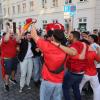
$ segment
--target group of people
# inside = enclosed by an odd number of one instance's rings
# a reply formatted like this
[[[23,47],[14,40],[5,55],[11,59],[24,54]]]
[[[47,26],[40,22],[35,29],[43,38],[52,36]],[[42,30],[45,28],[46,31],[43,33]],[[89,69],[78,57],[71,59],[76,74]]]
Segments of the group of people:
[[[39,83],[41,79],[40,92],[40,100],[62,100],[62,97],[64,97],[64,100],[71,100],[70,90],[72,87],[75,99],[76,100],[81,100],[81,95],[82,89],[87,81],[89,81],[91,86],[93,90],[93,95],[94,100],[99,100],[100,98],[100,63],[100,45],[96,43],[98,43],[99,39],[98,37],[100,37],[98,34],[89,34],[89,32],[85,32],[81,33],[77,31],[73,31],[68,34],[68,39],[65,38],[64,30],[64,26],[62,24],[58,23],[51,23],[46,25],[46,35],[43,37],[39,36],[34,25],[31,31],[32,32],[24,32],[19,34],[18,33],[16,37],[10,32],[6,33],[2,36],[1,43],[1,53],[2,71],[3,79],[5,83],[5,88],[8,92],[9,90],[9,80],[15,82],[16,84],[15,76],[17,71],[17,66],[16,66],[19,61],[20,65],[20,70],[21,74],[20,79],[20,87],[19,92],[23,92],[23,87],[26,85],[30,90],[30,80],[32,76],[32,72],[33,72],[34,82]],[[43,59],[41,64],[41,55]],[[41,68],[41,66],[43,62],[43,66]],[[95,67],[98,66],[98,68]]]
[[[1,54],[1,60],[2,72],[2,76],[4,83],[4,87],[6,91],[9,91],[9,83],[12,82],[13,84],[17,84],[17,82],[15,78],[16,72],[17,74],[17,68],[19,64],[20,66],[20,74],[21,72],[20,81],[20,88],[19,92],[22,92],[23,89],[25,85],[26,85],[28,89],[32,88],[30,87],[30,83],[31,77],[34,81],[34,84],[37,86],[39,86],[40,82],[41,75],[40,71],[42,66],[41,59],[41,52],[34,41],[31,37],[31,36],[30,32],[26,32],[23,34],[17,34],[17,35],[9,31],[5,33],[4,33],[2,37],[0,42]]]

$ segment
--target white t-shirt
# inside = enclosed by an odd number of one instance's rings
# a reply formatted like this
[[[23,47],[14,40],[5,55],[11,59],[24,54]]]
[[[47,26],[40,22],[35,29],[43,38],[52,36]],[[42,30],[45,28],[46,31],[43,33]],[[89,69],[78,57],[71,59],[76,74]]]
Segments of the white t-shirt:
[[[100,64],[99,62],[96,66],[96,68],[100,68]]]
[[[97,52],[96,48],[99,47],[100,49],[100,46],[96,43],[94,43],[90,45],[93,49],[95,52],[96,50],[96,54]],[[95,60],[96,68],[100,68],[100,63],[97,63]]]
[[[25,59],[33,57],[33,54],[31,48],[32,47],[30,42],[28,42],[28,49],[26,54]]]
[[[94,43],[90,45],[96,52],[97,54],[97,52],[96,48],[99,47],[100,49],[100,46],[96,43]]]

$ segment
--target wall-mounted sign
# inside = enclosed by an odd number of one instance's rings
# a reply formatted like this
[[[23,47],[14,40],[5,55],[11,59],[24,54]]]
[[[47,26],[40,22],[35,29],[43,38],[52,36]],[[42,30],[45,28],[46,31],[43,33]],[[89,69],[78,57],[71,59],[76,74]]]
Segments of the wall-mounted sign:
[[[71,15],[69,16],[74,16],[76,12],[76,6],[74,5],[68,5],[64,6],[64,13],[69,13]]]

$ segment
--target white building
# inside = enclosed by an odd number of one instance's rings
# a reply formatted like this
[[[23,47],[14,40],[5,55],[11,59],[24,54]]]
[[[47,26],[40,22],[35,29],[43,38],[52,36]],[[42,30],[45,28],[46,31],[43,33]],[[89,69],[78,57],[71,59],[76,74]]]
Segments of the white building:
[[[12,22],[16,22],[16,26],[19,27],[20,25],[23,26],[26,18],[35,18],[37,19],[37,23],[36,24],[37,28],[44,28],[44,27],[47,23],[54,22],[59,22],[65,25],[66,26],[70,20],[71,23],[72,21],[73,27],[73,28],[78,29],[84,30],[85,29],[89,31],[91,31],[95,28],[100,28],[100,14],[97,13],[100,13],[99,8],[100,8],[99,4],[100,0],[97,0],[97,2],[96,4],[96,0],[3,0],[2,3],[3,10],[4,20],[11,19],[14,21]],[[65,1],[68,1],[68,4],[65,5],[76,5],[77,9],[76,13],[73,19],[74,20],[64,19],[64,9]]]
[[[1,4],[1,0],[0,1],[0,31],[1,31],[3,24],[2,26],[3,21],[2,10]]]
[[[77,28],[84,30],[85,29],[89,31],[91,31],[95,28],[98,28],[96,27],[95,26],[95,15],[96,9],[95,11],[96,4],[96,0],[80,0],[80,2],[77,2],[76,7],[77,5],[77,10],[76,14],[74,18],[74,28],[78,29]]]
[[[96,9],[95,16],[96,14],[95,21],[96,19],[95,23],[95,27],[100,29],[100,0],[96,0]]]

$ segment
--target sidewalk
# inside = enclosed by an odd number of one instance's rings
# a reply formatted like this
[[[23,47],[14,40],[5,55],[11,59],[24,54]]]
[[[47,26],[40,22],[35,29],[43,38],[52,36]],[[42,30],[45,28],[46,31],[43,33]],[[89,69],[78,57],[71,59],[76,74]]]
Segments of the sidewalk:
[[[0,100],[39,100],[39,89],[35,87],[32,81],[31,80],[31,85],[32,89],[30,90],[26,90],[28,89],[24,88],[23,93],[19,93],[19,79],[20,75],[19,68],[18,69],[17,75],[16,76],[18,84],[16,85],[10,84],[10,91],[8,92],[5,91],[4,88],[3,82],[1,76],[1,65],[0,68]]]
[[[4,87],[3,82],[1,76],[1,65],[0,68],[0,100],[39,100],[39,88],[35,87],[33,81],[31,81],[31,85],[32,89],[30,90],[26,90],[28,89],[24,88],[23,93],[19,93],[19,79],[20,75],[19,68],[18,69],[17,75],[16,76],[18,84],[16,85],[10,84],[10,91],[9,92],[5,92],[4,88],[3,85]],[[93,99],[89,96],[84,96],[82,100],[91,100]],[[73,99],[73,96],[72,97]]]

